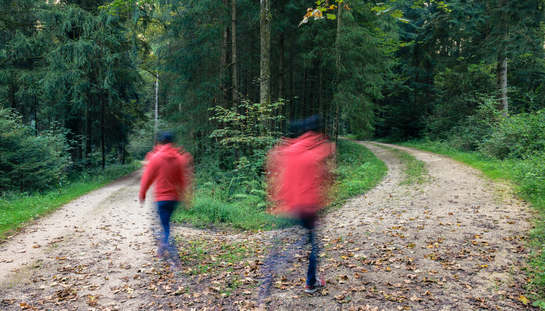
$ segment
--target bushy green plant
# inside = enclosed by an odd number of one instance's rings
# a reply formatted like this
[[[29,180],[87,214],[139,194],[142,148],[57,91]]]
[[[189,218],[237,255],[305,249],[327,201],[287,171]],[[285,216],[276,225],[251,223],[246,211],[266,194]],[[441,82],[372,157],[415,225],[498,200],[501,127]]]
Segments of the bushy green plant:
[[[475,112],[461,120],[461,121],[448,132],[448,141],[453,149],[465,151],[476,151],[480,146],[493,132],[493,127],[497,124],[500,119],[500,113],[497,109],[497,99],[489,95],[480,94],[469,101],[476,101],[477,108]]]
[[[276,125],[285,118],[278,113],[279,108],[283,105],[282,101],[267,104],[253,103],[244,100],[239,106],[228,109],[220,106],[210,109],[215,112],[215,117],[210,118],[219,122],[222,127],[213,132],[210,137],[216,140],[222,149],[223,157],[233,159],[232,163],[228,163],[227,168],[223,174],[225,178],[224,183],[221,187],[225,188],[229,197],[235,196],[239,198],[249,195],[253,191],[263,191],[264,180],[262,174],[267,152],[278,140],[281,134]]]
[[[511,159],[505,164],[507,165],[520,186],[520,190],[527,195],[528,195],[535,199],[544,200],[545,194],[545,154],[537,154],[537,153],[531,156],[527,156],[523,159]]]
[[[244,100],[241,104],[236,107],[229,109],[219,106],[209,109],[215,111],[215,116],[210,120],[217,120],[223,127],[215,130],[209,137],[218,139],[219,144],[237,149],[243,152],[244,155],[251,155],[257,150],[265,150],[276,143],[281,134],[276,127],[277,123],[285,118],[277,113],[279,109],[284,103],[282,101],[264,104],[258,103],[254,103]]]
[[[60,185],[64,175],[64,171],[68,164],[66,141],[64,134],[59,131],[45,131],[36,136],[34,130],[22,124],[21,117],[10,110],[0,108],[0,191],[15,190],[24,191],[45,189]]]
[[[545,111],[541,110],[535,113],[522,113],[503,120],[496,125],[493,133],[482,145],[481,150],[485,153],[500,159],[511,158],[522,158],[541,153],[545,151]]]

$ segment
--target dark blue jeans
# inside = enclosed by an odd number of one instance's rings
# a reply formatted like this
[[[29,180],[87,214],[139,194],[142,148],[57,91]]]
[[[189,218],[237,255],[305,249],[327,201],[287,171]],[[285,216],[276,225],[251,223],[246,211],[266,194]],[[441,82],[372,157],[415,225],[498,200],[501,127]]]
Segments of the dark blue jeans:
[[[311,251],[309,259],[309,263],[306,283],[309,285],[314,285],[316,281],[316,274],[317,258],[319,251],[319,246],[316,240],[316,235],[314,230],[316,222],[316,215],[301,215],[299,219],[300,223],[304,228],[308,230],[308,234],[309,242],[311,245]]]
[[[163,232],[162,243],[168,244],[170,233],[170,220],[171,216],[175,209],[179,201],[156,201],[161,224],[163,228]]]

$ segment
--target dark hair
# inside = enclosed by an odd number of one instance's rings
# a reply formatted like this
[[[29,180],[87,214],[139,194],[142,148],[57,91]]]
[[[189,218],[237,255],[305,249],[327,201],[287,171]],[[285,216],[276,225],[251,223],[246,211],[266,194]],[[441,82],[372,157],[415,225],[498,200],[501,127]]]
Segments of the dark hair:
[[[170,132],[166,131],[161,133],[157,136],[157,141],[163,144],[170,143],[173,141],[173,136]]]
[[[310,131],[319,132],[321,131],[321,117],[318,113],[314,115],[304,119],[294,120],[290,120],[288,129],[290,133],[291,132],[294,137],[300,136],[302,134]]]

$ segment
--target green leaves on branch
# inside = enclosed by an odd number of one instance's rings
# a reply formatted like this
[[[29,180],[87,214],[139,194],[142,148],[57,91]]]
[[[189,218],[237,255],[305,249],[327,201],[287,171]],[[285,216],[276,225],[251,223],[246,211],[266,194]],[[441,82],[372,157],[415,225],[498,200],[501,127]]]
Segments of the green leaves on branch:
[[[268,104],[250,103],[244,100],[239,106],[227,109],[219,105],[208,110],[214,111],[216,116],[209,119],[216,120],[225,127],[214,130],[210,137],[218,139],[220,144],[230,146],[235,148],[246,147],[253,149],[264,149],[273,145],[281,134],[278,130],[277,125],[285,118],[277,113],[278,109],[284,104],[283,101]]]

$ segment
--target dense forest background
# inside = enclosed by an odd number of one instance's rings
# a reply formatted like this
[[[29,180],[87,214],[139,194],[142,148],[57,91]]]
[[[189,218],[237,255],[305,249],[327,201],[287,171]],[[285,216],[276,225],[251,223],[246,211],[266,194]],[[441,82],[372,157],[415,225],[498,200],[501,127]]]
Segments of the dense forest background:
[[[206,167],[206,179],[220,183],[222,179],[244,183],[260,175],[266,150],[281,136],[289,134],[291,121],[320,114],[320,123],[332,139],[349,134],[356,138],[421,139],[444,142],[463,150],[476,150],[498,158],[521,158],[545,150],[544,123],[544,3],[538,0],[477,0],[429,1],[407,0],[374,1],[242,0],[140,0],[136,1],[68,0],[64,1],[0,0],[0,191],[29,191],[55,187],[71,174],[141,158],[152,148],[156,131],[170,129],[176,134],[178,142],[195,155],[197,163]]]

